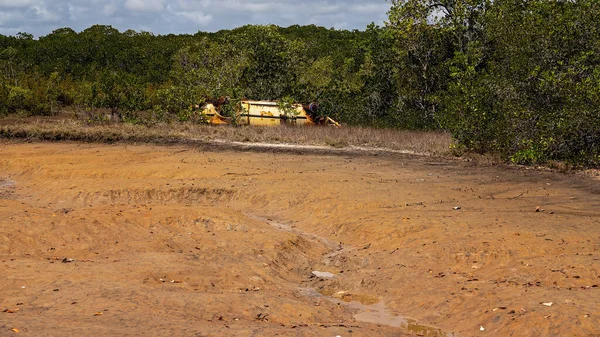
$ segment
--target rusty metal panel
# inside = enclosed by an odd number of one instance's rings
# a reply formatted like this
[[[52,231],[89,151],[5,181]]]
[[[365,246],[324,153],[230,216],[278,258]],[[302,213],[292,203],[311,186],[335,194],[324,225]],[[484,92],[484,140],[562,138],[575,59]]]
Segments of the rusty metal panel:
[[[278,108],[277,103],[273,102],[261,101],[247,101],[247,105],[248,109],[244,112],[247,116],[250,125],[273,126],[281,124],[281,113]]]
[[[277,102],[269,101],[258,101],[242,100],[238,106],[236,123],[242,125],[276,126],[281,124],[292,125],[327,125],[339,127],[341,125],[328,117],[319,117],[316,113],[317,106],[313,102],[309,105],[294,104],[297,114],[291,117],[286,117],[280,109]],[[214,104],[209,102],[203,106],[201,112],[208,122],[215,125],[228,124],[232,124],[232,118],[220,115],[218,109]]]
[[[211,125],[218,125],[231,124],[231,118],[220,115],[217,111],[215,107],[212,103],[208,103],[202,108],[201,113]]]

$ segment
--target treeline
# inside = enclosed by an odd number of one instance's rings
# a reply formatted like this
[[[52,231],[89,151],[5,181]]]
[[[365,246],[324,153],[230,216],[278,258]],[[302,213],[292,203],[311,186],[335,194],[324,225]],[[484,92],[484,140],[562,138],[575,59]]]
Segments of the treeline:
[[[487,0],[392,0],[386,27],[371,25],[363,31],[345,31],[313,26],[249,26],[213,33],[156,36],[146,32],[120,32],[109,26],[93,26],[79,33],[65,27],[36,40],[30,35],[0,36],[0,113],[55,114],[66,106],[73,106],[94,118],[95,108],[109,109],[123,121],[144,122],[150,120],[193,120],[195,116],[188,106],[209,97],[221,97],[275,100],[284,98],[304,102],[318,101],[323,113],[347,124],[414,129],[442,129],[451,132],[461,147],[472,151],[496,153],[513,162],[530,164],[559,160],[578,165],[594,166],[600,163],[600,9],[596,1]]]
[[[140,111],[152,112],[153,118],[186,120],[192,118],[189,106],[208,97],[228,96],[235,98],[264,99],[273,100],[289,96],[300,102],[323,101],[327,112],[340,111],[337,115],[351,123],[362,123],[360,109],[349,102],[356,101],[362,82],[358,74],[362,66],[364,32],[327,29],[314,26],[293,26],[286,28],[274,26],[250,26],[214,33],[199,32],[193,35],[176,35],[156,36],[147,32],[126,31],[122,33],[109,26],[96,25],[78,33],[69,28],[62,28],[36,40],[29,34],[21,33],[16,36],[0,36],[0,113],[53,114],[64,107],[73,105],[91,111],[98,108],[110,109],[123,120],[133,122],[140,121]]]
[[[406,76],[404,83],[414,78],[413,85],[401,86],[399,97],[422,97],[422,113],[428,112],[466,148],[482,152],[495,152],[514,162],[530,164],[558,160],[580,165],[593,166],[600,164],[600,22],[600,7],[595,0],[561,1],[521,0],[405,1],[394,0],[390,16],[390,25]]]

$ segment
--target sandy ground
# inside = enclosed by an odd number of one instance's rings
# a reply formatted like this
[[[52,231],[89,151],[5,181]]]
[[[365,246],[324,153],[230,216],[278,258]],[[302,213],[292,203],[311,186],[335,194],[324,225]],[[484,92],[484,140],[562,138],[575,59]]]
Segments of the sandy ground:
[[[529,170],[482,167],[473,164],[397,154],[382,156],[321,155],[243,152],[209,152],[207,148],[79,144],[20,144],[3,142],[0,152],[0,336],[491,336],[600,336],[600,182],[589,178]]]

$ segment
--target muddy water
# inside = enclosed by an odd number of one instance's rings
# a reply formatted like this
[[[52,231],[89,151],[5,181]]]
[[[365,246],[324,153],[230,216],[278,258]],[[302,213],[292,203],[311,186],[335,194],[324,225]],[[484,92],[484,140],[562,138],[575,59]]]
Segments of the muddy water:
[[[318,293],[315,289],[309,288],[305,288],[300,291],[304,296],[315,298],[325,298],[329,301],[337,305],[341,305],[355,312],[353,318],[360,322],[370,323],[380,325],[384,325],[401,329],[420,336],[431,337],[458,337],[457,334],[445,332],[438,328],[420,324],[416,320],[392,313],[382,300],[374,304],[365,304],[358,301],[346,301],[333,297],[328,297]],[[253,218],[262,221],[278,230],[296,233],[312,240],[316,240],[325,243],[330,247],[336,245],[325,238],[299,230],[291,226],[265,217],[251,216]],[[338,247],[324,256],[323,263],[327,265],[331,263],[332,258],[345,251],[352,250],[352,247]],[[312,275],[324,279],[331,279],[335,277],[344,277],[330,272],[312,271]],[[336,295],[344,295],[343,291]]]
[[[391,313],[382,300],[376,304],[370,305],[365,305],[359,302],[343,303],[348,307],[359,312],[353,316],[357,321],[397,327],[420,336],[431,337],[460,337],[453,333],[448,333],[438,328],[420,324],[414,319],[407,318]]]
[[[374,304],[367,305],[357,301],[345,301],[330,297],[326,297],[317,292],[313,289],[309,288],[301,289],[301,293],[308,297],[319,298],[325,298],[326,300],[349,309],[354,312],[353,317],[356,321],[394,327],[420,336],[431,337],[459,337],[459,335],[442,331],[441,329],[420,324],[415,320],[393,313],[386,307],[384,302],[380,301]]]
[[[335,277],[335,274],[329,272],[313,271],[312,270],[312,274],[317,277],[321,278],[325,278],[326,279]]]
[[[14,187],[15,186],[15,182],[8,178],[0,178],[0,188]]]

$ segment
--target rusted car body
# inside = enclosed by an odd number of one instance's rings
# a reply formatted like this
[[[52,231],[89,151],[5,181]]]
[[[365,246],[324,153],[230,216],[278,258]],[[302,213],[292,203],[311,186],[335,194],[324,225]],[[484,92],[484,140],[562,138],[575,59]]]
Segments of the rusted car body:
[[[236,118],[235,122],[240,125],[274,126],[281,125],[319,125],[340,127],[340,124],[328,117],[319,116],[317,113],[318,106],[313,103],[305,105],[299,104],[292,104],[294,111],[287,114],[281,110],[277,102],[269,101],[264,101],[242,100],[236,108]],[[217,125],[232,124],[232,118],[224,116],[220,113],[223,100],[215,100],[213,101],[208,101],[200,107],[200,112],[210,124]]]

